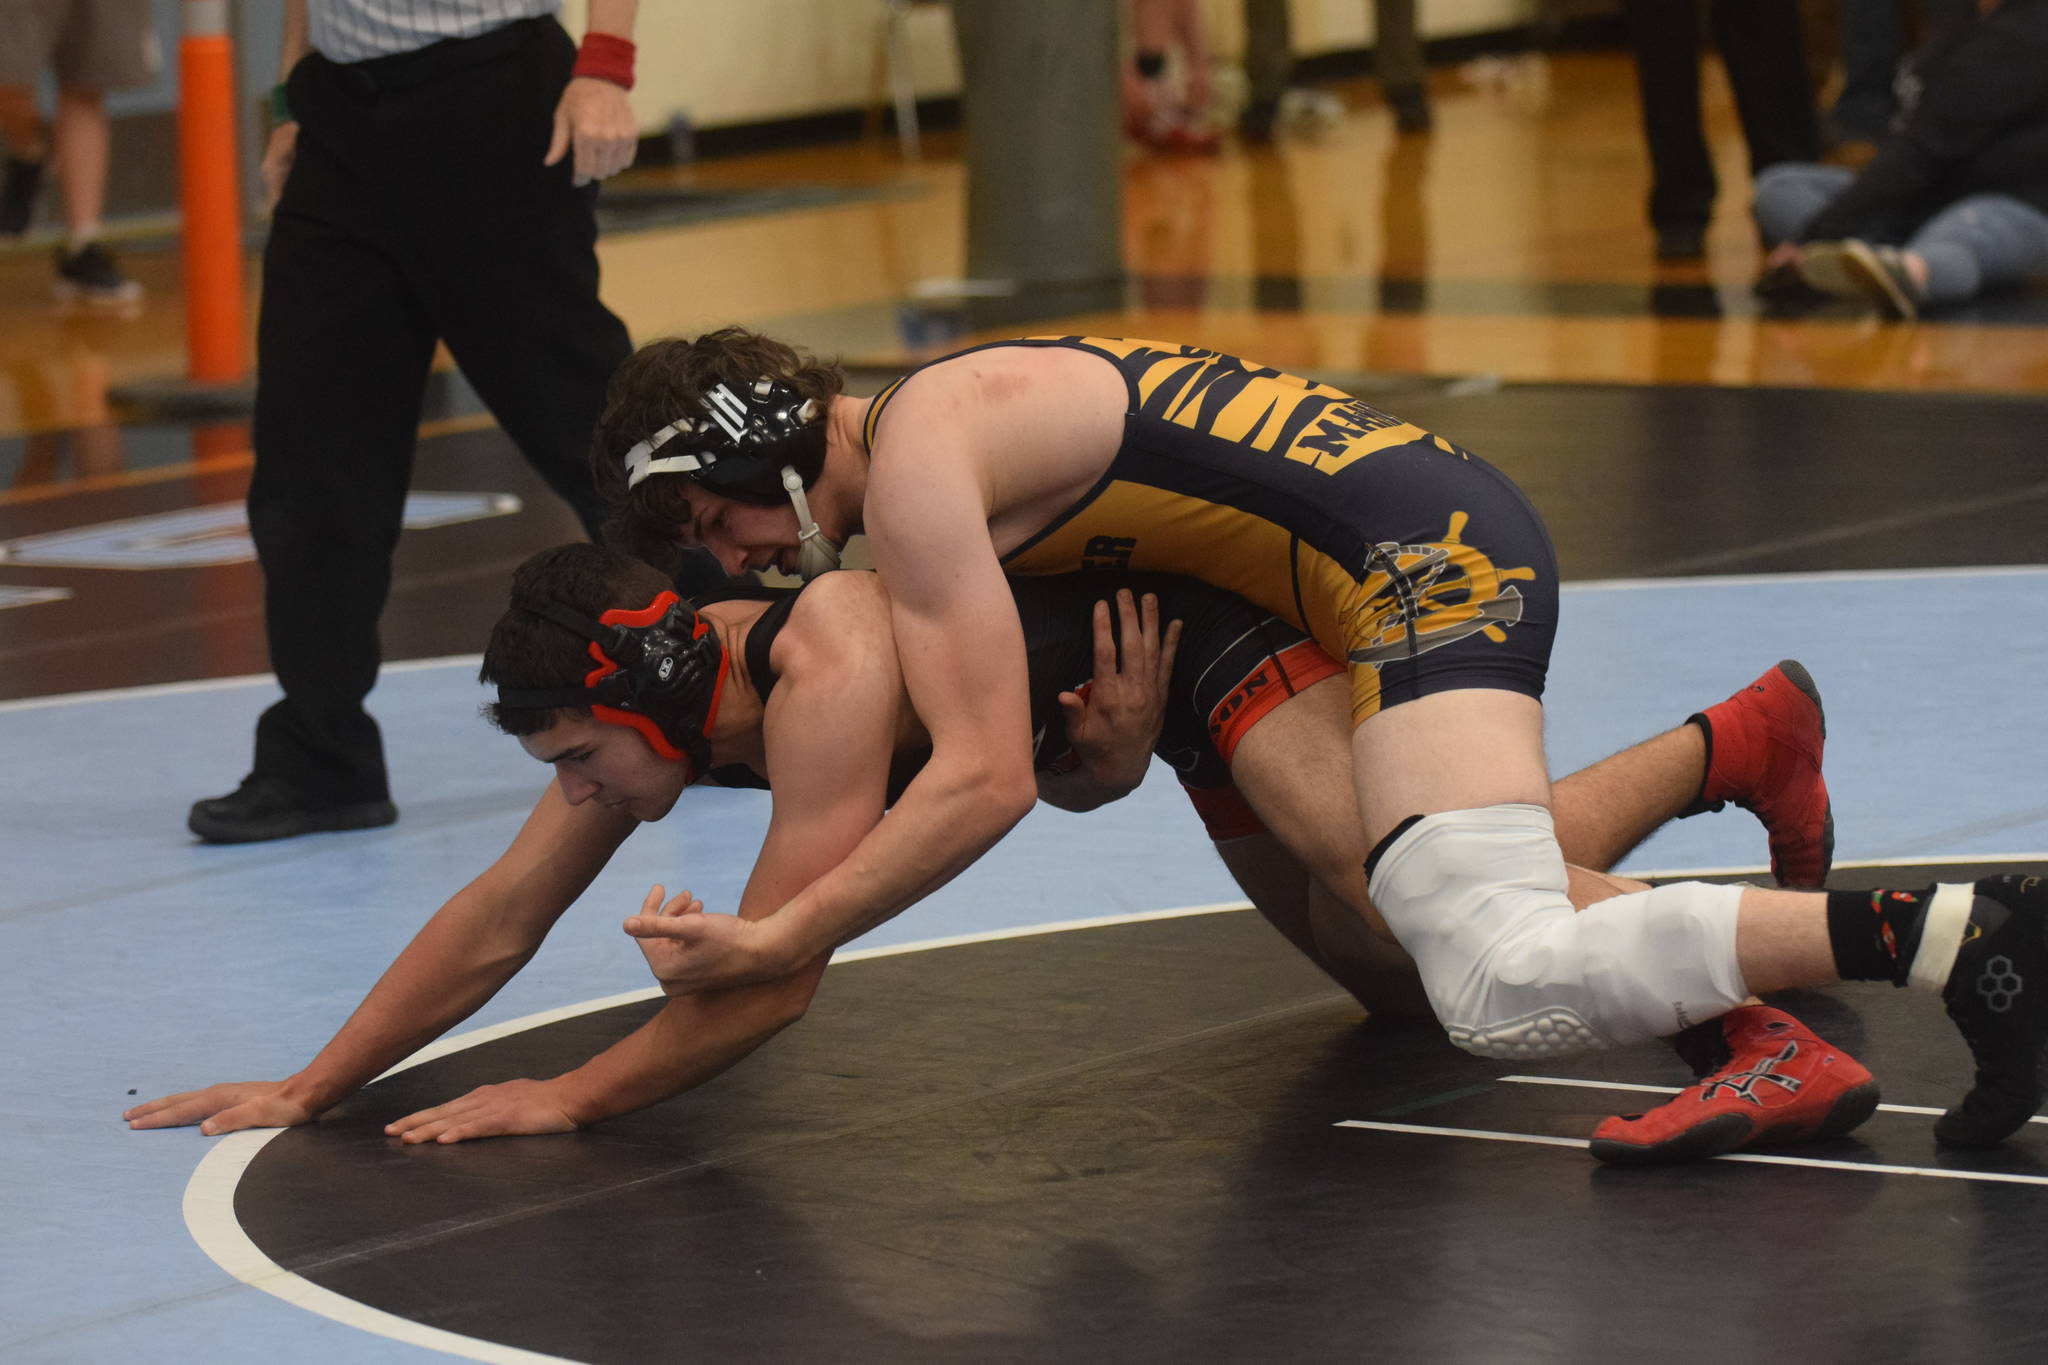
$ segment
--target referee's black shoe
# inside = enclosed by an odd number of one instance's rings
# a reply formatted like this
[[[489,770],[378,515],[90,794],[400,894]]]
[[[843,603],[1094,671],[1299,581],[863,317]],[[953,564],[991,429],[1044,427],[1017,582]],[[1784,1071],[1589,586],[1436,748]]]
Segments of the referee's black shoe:
[[[397,808],[388,799],[340,803],[314,803],[279,778],[250,775],[234,793],[193,803],[187,825],[202,840],[211,843],[259,842],[315,833],[371,828],[392,824],[397,819]]]
[[[2048,880],[2035,876],[2006,875],[1978,880],[1969,921],[1943,996],[1948,1014],[1966,1039],[1976,1063],[1973,1089],[1935,1124],[1935,1137],[1942,1145],[1959,1148],[1990,1148],[2020,1129],[2041,1108],[2044,1098],[2043,1052],[2048,1052]]]

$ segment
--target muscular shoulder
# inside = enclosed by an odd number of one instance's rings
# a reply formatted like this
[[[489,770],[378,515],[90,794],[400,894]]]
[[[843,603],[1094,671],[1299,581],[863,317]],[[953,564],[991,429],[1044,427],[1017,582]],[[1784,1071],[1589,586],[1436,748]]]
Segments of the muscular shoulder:
[[[1119,368],[1102,356],[1070,347],[1019,345],[973,351],[935,365],[908,380],[879,420],[871,463],[864,522],[871,539],[931,544],[934,554],[955,554],[960,547],[935,540],[934,524],[954,524],[978,511],[1001,548],[1035,530],[1099,477],[1121,446],[1130,396]]]
[[[931,364],[907,380],[884,411],[878,436],[891,427],[954,413],[998,416],[1016,406],[1032,407],[1052,399],[1065,408],[1101,409],[1119,417],[1127,405],[1127,386],[1120,372],[1106,357],[1071,346],[1019,344],[983,347]]]
[[[824,574],[806,587],[790,611],[789,618],[771,648],[771,660],[779,676],[789,680],[828,668],[844,676],[871,671],[884,659],[893,663],[894,650],[887,597],[876,574],[866,571],[842,570]]]

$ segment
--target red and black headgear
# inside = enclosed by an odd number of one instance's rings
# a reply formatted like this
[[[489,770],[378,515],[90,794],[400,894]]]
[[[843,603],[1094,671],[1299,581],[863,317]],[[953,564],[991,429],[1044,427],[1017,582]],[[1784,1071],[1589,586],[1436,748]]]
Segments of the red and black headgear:
[[[693,781],[710,767],[710,732],[728,671],[728,656],[711,624],[672,592],[660,592],[645,609],[609,609],[595,621],[560,602],[544,599],[520,604],[526,609],[590,641],[589,654],[596,664],[578,687],[499,690],[498,706],[510,709],[588,708],[598,721],[635,728],[659,756],[688,764],[687,781]]]

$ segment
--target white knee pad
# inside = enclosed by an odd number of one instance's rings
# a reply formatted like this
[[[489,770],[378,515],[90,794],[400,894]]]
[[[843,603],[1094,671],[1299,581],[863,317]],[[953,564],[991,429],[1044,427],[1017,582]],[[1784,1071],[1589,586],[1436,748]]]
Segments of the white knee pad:
[[[1527,1061],[1667,1035],[1727,1011],[1747,997],[1735,955],[1739,887],[1686,882],[1616,897],[1575,913],[1566,892],[1567,875],[1548,810],[1532,805],[1515,804],[1433,814],[1416,822],[1382,852],[1370,878],[1371,897],[1397,938],[1415,959],[1432,1006],[1454,1044],[1478,1055]]]

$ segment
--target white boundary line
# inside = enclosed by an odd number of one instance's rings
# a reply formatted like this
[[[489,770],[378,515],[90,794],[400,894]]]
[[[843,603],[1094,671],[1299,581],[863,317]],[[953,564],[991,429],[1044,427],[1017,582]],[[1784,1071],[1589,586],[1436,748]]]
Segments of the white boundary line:
[[[507,1365],[532,1365],[536,1362],[570,1362],[565,1358],[527,1351],[417,1323],[329,1291],[278,1265],[251,1241],[234,1214],[235,1193],[242,1174],[265,1146],[288,1129],[245,1130],[221,1138],[209,1148],[186,1185],[182,1207],[187,1230],[204,1253],[235,1279],[302,1309],[362,1331],[455,1356]],[[987,931],[846,951],[836,955],[832,965],[962,945],[1250,909],[1247,902],[1225,902]],[[380,1079],[470,1047],[574,1017],[660,996],[658,988],[648,988],[540,1012],[437,1040],[380,1075]]]
[[[1998,578],[2048,575],[2048,566],[1996,565],[1897,570],[1861,570],[1784,574],[1716,574],[1645,578],[1622,578],[1564,583],[1560,590],[1567,593],[1622,591],[1677,587],[1762,586],[1824,582],[1872,582],[1981,577]],[[41,707],[232,688],[274,682],[274,675],[268,673],[46,696],[0,702],[0,713]],[[478,664],[482,656],[474,654],[385,663],[385,673]]]
[[[1778,1165],[1985,1182],[2048,1186],[2048,1176],[1967,1171],[1751,1153],[1728,1153],[1710,1159],[1720,1161]],[[1586,1139],[1361,1120],[1343,1120],[1333,1126],[1377,1131],[1580,1148],[1590,1146]]]
[[[1517,1075],[1509,1075],[1496,1078],[1499,1082],[1666,1094],[1679,1094],[1681,1087],[1587,1080],[1581,1079]],[[1879,1112],[1885,1112],[1926,1116],[1939,1116],[1948,1111],[1938,1107],[1901,1105],[1882,1103],[1877,1106]],[[2036,1115],[2027,1122],[2048,1125],[2048,1117]]]
[[[274,672],[51,695],[0,702],[0,713],[94,702],[168,696],[262,685],[277,685]],[[472,654],[390,662],[381,665],[381,673],[400,673],[460,666],[473,668],[481,664],[481,654]]]
[[[1946,855],[1934,853],[1892,858],[1854,859],[1837,860],[1832,864],[1833,870],[1977,864],[2048,862],[2048,851],[2015,853]],[[1770,874],[1767,866],[1750,865],[1677,869],[1615,869],[1613,876],[1634,879],[1680,879],[1713,876],[1764,876]]]

